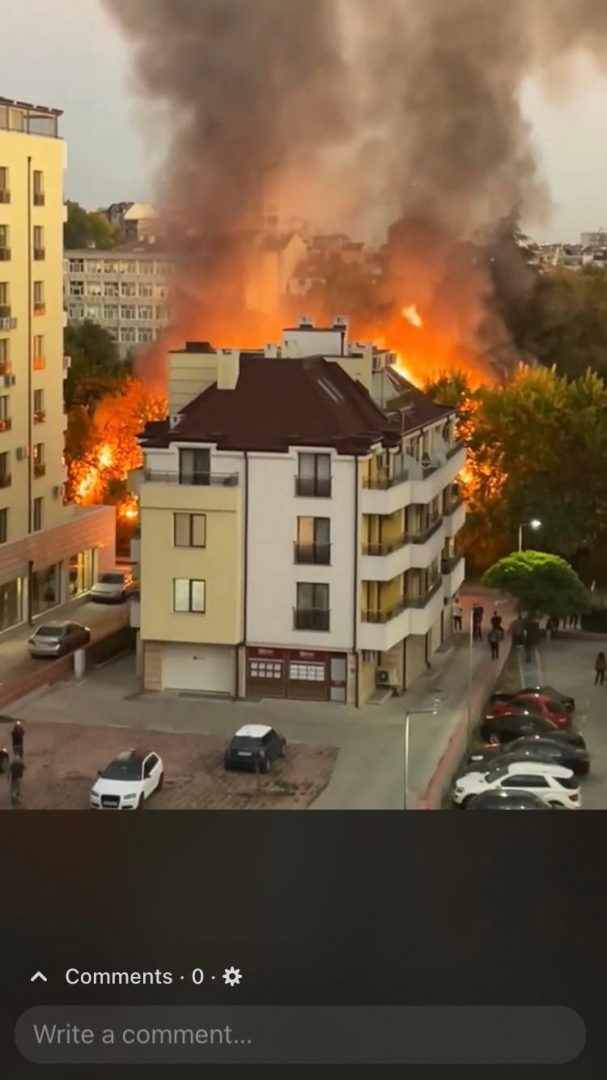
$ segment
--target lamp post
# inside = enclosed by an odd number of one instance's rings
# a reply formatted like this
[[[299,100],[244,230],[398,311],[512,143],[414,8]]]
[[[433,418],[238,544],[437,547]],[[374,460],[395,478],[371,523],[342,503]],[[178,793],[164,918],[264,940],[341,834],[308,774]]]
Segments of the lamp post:
[[[530,521],[521,523],[519,524],[518,533],[518,550],[520,553],[523,549],[523,528],[528,527],[536,531],[542,527],[542,522],[538,519],[531,519]]]
[[[410,733],[410,721],[412,717],[424,715],[437,715],[440,699],[435,699],[434,707],[420,710],[407,710],[405,716],[404,741],[404,804],[403,809],[408,811],[409,793],[409,755]]]

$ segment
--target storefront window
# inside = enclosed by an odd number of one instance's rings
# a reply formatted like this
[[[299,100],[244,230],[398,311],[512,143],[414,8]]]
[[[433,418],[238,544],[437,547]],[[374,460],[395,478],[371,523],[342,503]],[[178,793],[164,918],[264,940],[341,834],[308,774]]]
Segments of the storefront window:
[[[23,621],[23,579],[19,578],[0,586],[0,632],[18,624]]]
[[[69,567],[69,595],[70,599],[77,597],[89,591],[93,584],[93,550],[87,550],[71,557]]]
[[[31,579],[32,599],[32,612],[35,616],[61,604],[60,577],[61,564],[56,564],[50,567],[34,572]]]

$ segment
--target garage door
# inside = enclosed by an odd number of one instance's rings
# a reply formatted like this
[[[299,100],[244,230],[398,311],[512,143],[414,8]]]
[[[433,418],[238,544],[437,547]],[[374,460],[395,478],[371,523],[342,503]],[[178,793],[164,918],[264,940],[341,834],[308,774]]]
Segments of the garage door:
[[[164,645],[162,681],[165,689],[183,690],[234,695],[236,674],[235,663],[235,650],[228,646],[198,646]]]

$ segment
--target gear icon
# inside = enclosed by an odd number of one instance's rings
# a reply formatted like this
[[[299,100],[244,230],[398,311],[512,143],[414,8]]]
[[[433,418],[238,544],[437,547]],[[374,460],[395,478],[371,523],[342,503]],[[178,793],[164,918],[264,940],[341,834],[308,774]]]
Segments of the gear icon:
[[[233,987],[237,985],[241,982],[242,976],[240,970],[233,967],[226,969],[223,976],[224,981],[227,986]]]

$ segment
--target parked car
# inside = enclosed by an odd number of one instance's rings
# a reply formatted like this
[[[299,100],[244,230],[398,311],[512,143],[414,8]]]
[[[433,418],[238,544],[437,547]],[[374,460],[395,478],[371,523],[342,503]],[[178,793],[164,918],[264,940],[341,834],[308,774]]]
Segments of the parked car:
[[[551,721],[558,729],[569,730],[572,725],[572,714],[559,703],[542,694],[534,693],[520,693],[507,702],[495,702],[492,708],[493,713],[515,711],[520,708]]]
[[[246,725],[236,732],[225,753],[224,762],[226,770],[237,769],[267,773],[276,759],[284,756],[286,751],[286,739],[278,734],[273,728],[263,725]]]
[[[550,806],[560,809],[579,809],[581,805],[579,782],[571,770],[560,766],[535,762],[514,762],[498,766],[486,772],[472,772],[457,778],[453,790],[453,798],[455,803],[466,808],[473,797],[487,791],[498,790],[530,791],[540,797]]]
[[[510,742],[523,736],[538,735],[562,739],[574,746],[585,749],[586,744],[582,736],[575,731],[558,729],[554,723],[523,709],[504,713],[489,713],[482,722],[480,728],[481,736],[484,742],[497,744]]]
[[[573,746],[561,739],[535,735],[519,738],[503,746],[497,745],[477,749],[470,756],[465,772],[477,769],[483,770],[508,761],[534,760],[561,765],[572,770],[578,776],[587,775],[590,765],[590,757],[587,750]]]
[[[515,698],[521,695],[534,694],[542,694],[563,706],[568,712],[575,712],[575,700],[572,696],[564,694],[553,687],[548,685],[537,685],[535,686],[527,687],[515,692],[495,691],[490,698],[490,703],[501,702],[510,702]]]
[[[105,810],[140,809],[153,792],[162,789],[164,781],[164,766],[161,758],[153,752],[140,752],[133,750],[119,754],[104,770],[99,772],[98,777],[91,791],[90,804],[92,808]]]
[[[101,603],[121,603],[134,593],[135,587],[133,576],[129,571],[111,571],[113,572],[102,573],[90,592],[90,597],[93,601]]]
[[[548,810],[552,809],[543,799],[530,791],[508,791],[499,789],[487,791],[472,798],[467,806],[467,810]]]
[[[32,657],[47,659],[61,657],[79,648],[86,646],[90,641],[91,636],[89,628],[74,622],[57,622],[41,624],[28,639],[29,652]]]

